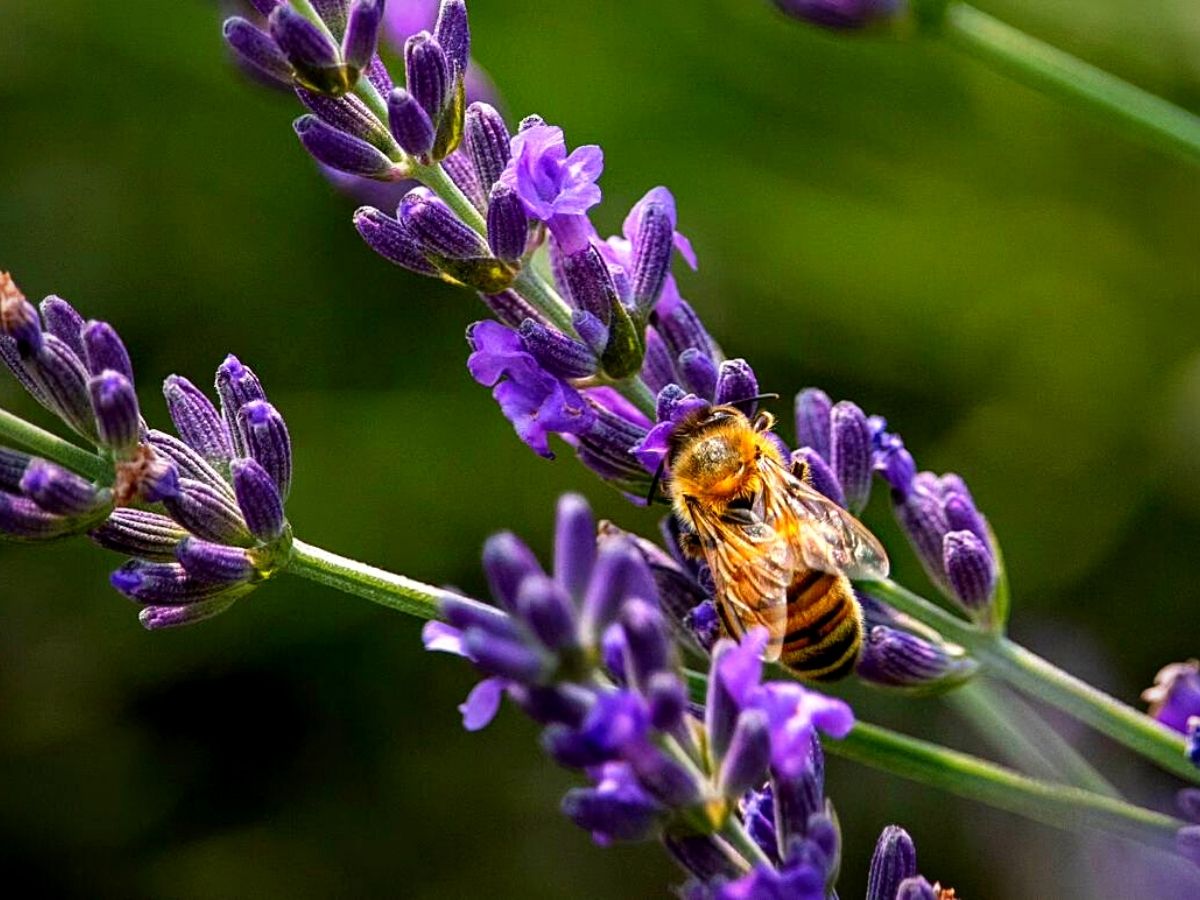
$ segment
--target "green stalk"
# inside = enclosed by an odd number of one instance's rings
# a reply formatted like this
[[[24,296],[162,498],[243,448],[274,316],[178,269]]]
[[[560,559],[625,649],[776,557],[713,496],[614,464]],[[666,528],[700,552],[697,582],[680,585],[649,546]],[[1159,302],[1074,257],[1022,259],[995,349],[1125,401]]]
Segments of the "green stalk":
[[[9,440],[31,451],[38,456],[61,464],[93,480],[101,482],[112,481],[112,466],[104,458],[63,439],[0,408],[0,438]]]
[[[1184,823],[1167,816],[1080,789],[1047,784],[962,753],[860,722],[843,741],[827,741],[829,751],[883,770],[1058,827],[1071,829],[1084,825],[1152,844],[1167,843]],[[297,540],[288,572],[426,620],[437,617],[437,600],[445,594],[439,589],[329,552]],[[689,671],[689,683],[694,695],[705,696],[706,676]],[[725,832],[727,839],[737,842],[740,836]]]
[[[1185,738],[1151,718],[1060,669],[1003,636],[981,631],[922,597],[889,580],[862,585],[868,592],[899,610],[938,630],[943,636],[967,649],[982,665],[985,672],[1004,681],[1021,691],[1069,714],[1154,762],[1163,769],[1200,785],[1200,770],[1185,757]]]
[[[825,739],[823,746],[832,754],[1016,814],[1066,831],[1093,828],[1155,846],[1171,847],[1176,831],[1185,824],[1180,820],[1118,800],[1073,787],[1048,784],[975,757],[859,721],[843,740]]]
[[[991,747],[1012,765],[1040,778],[1064,782],[1108,797],[1119,797],[1117,790],[1045,720],[1019,696],[983,678],[978,678],[945,696],[945,701],[959,712]]]
[[[1118,124],[1128,133],[1194,162],[1200,162],[1200,118],[1185,110],[1002,22],[964,3],[951,3],[945,12],[940,33],[958,48],[1038,90],[1088,109]]]
[[[332,553],[299,540],[294,540],[288,572],[342,592],[351,594],[400,612],[428,620],[438,617],[438,603],[447,593],[429,585]]]

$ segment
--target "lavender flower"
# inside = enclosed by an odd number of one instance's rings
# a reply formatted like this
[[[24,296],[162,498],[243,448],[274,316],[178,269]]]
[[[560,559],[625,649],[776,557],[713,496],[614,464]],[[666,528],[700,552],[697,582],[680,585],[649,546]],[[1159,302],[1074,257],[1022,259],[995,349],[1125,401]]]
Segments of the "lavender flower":
[[[521,199],[529,216],[546,224],[558,241],[563,252],[569,255],[585,248],[588,244],[592,231],[585,212],[601,200],[600,188],[595,183],[603,168],[603,154],[599,147],[592,145],[578,147],[568,156],[562,128],[542,124],[524,129],[512,138],[509,160],[498,181],[514,191]]]
[[[687,714],[686,691],[655,577],[641,550],[624,533],[603,529],[598,543],[591,513],[583,499],[570,494],[560,501],[553,576],[547,574],[527,547],[511,534],[496,535],[484,547],[484,567],[499,609],[451,595],[442,602],[443,622],[428,623],[424,636],[427,648],[464,655],[487,675],[461,707],[467,729],[481,728],[493,717],[504,694],[545,727],[542,745],[561,765],[587,770],[593,786],[571,790],[563,800],[563,812],[602,843],[659,838],[705,890],[737,891],[731,882],[747,865],[719,835],[729,830],[753,828],[750,809],[769,775],[775,795],[786,797],[776,818],[781,836],[766,852],[775,864],[748,877],[766,883],[793,884],[799,871],[812,871],[823,889],[836,867],[838,839],[833,819],[820,794],[820,750],[816,729],[842,737],[854,723],[847,705],[790,683],[763,682],[760,655],[767,635],[757,631],[741,646],[725,640],[715,647],[703,720]]]

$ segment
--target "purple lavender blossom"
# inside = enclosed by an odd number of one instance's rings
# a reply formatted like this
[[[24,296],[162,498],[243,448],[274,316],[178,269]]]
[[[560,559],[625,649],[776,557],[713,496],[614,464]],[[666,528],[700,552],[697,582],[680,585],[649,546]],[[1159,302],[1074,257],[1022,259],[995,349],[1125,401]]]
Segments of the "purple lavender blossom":
[[[550,433],[578,434],[587,430],[595,419],[595,413],[581,395],[565,381],[549,373],[526,351],[519,335],[499,323],[485,321],[475,323],[468,331],[468,340],[473,350],[467,365],[474,379],[483,385],[494,387],[493,395],[523,441],[542,457],[553,458],[547,439]]]
[[[530,217],[546,223],[557,239],[564,253],[571,254],[587,246],[592,230],[585,213],[602,199],[600,189],[595,183],[603,168],[603,154],[599,147],[592,145],[578,147],[568,156],[562,129],[555,126],[537,125],[514,134],[511,143],[511,158],[498,180],[517,193]]]

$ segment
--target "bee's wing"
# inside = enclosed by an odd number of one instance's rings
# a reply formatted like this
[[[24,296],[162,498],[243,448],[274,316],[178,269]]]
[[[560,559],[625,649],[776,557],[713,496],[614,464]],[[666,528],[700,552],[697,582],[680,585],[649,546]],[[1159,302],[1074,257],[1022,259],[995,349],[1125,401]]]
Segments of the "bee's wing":
[[[855,580],[882,580],[889,575],[889,563],[886,551],[870,531],[850,513],[811,487],[795,477],[776,461],[764,458],[761,463],[764,487],[763,507],[765,520],[784,535],[798,550],[804,565],[823,572],[841,572]]]
[[[795,565],[795,554],[786,539],[758,517],[750,515],[736,520],[696,508],[690,515],[716,587],[716,603],[728,631],[738,640],[748,630],[759,625],[767,629],[769,640],[764,656],[768,662],[779,658],[787,623],[787,592]]]

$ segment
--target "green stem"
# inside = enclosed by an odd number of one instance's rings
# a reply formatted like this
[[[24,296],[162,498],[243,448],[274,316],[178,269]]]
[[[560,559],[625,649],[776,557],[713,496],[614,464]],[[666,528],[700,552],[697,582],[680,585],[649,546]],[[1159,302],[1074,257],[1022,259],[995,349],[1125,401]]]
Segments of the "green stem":
[[[1120,797],[1116,789],[1032,708],[1016,694],[981,677],[944,696],[946,702],[955,708],[999,754],[1015,767],[1023,768],[1030,774],[1041,778],[1062,781],[1095,793],[1111,797]]]
[[[447,593],[429,585],[353,560],[332,553],[296,539],[292,546],[293,554],[287,569],[290,573],[349,594],[358,596],[394,610],[428,620],[438,617],[438,603]]]
[[[860,722],[844,740],[826,743],[831,752],[1040,821],[1068,829],[1083,824],[1146,842],[1159,843],[1170,838],[1183,823],[1163,815],[1086,791],[1039,782],[977,758]],[[435,619],[443,590],[346,558],[296,540],[288,572],[422,619]],[[705,675],[688,672],[689,685],[702,699],[705,694]],[[727,839],[738,843],[738,834],[725,832]]]
[[[96,481],[112,480],[112,467],[105,459],[22,419],[0,408],[0,438],[10,440],[44,458],[61,464]]]
[[[527,267],[518,274],[512,285],[514,289],[537,309],[549,318],[557,328],[565,334],[572,335],[574,331],[570,307],[558,294],[536,271]]]
[[[1185,757],[1185,738],[1156,721],[1060,669],[1003,636],[981,631],[922,597],[889,580],[864,584],[867,591],[897,609],[938,630],[943,636],[967,649],[981,663],[985,671],[1025,693],[1067,713],[1153,761],[1166,770],[1194,783],[1200,783],[1200,770]]]
[[[1129,132],[1194,162],[1200,162],[1200,118],[1187,111],[1004,23],[964,3],[952,3],[946,11],[941,31],[951,43],[987,63],[1043,92],[1071,101],[1118,122]]]
[[[975,757],[861,722],[841,741],[827,739],[823,745],[828,752],[894,774],[1061,829],[1094,828],[1156,846],[1170,846],[1178,829],[1185,824],[1180,820],[1118,800],[1073,787],[1048,784]]]
[[[486,235],[486,222],[479,211],[438,162],[428,166],[416,166],[414,172],[415,177],[436,194],[470,227],[481,235]]]

